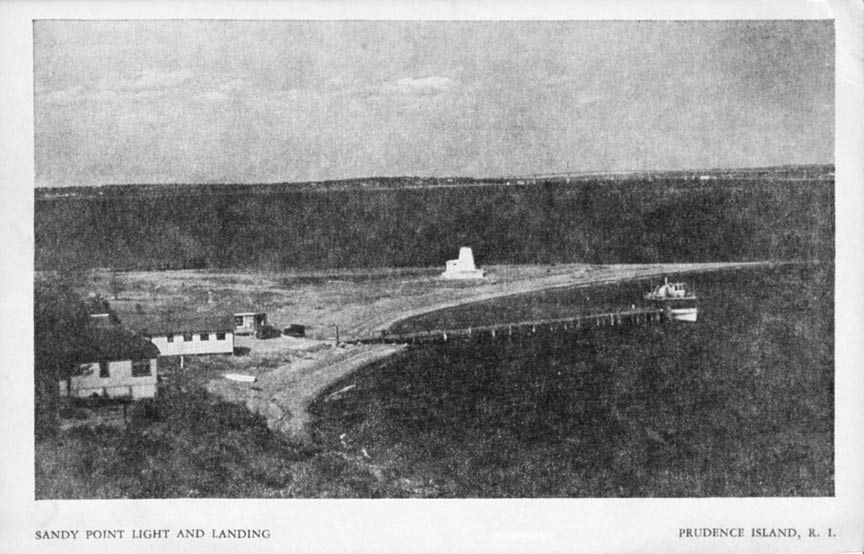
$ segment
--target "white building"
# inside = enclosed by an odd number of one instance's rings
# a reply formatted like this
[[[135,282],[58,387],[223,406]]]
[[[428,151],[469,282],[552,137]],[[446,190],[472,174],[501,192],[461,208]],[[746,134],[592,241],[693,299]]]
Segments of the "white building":
[[[159,351],[154,345],[145,339],[118,328],[93,329],[91,343],[83,346],[82,361],[68,380],[59,381],[61,396],[71,396],[79,398],[100,397],[139,399],[155,397],[157,392],[157,358]]]
[[[161,313],[163,314],[121,314],[122,323],[131,329],[148,338],[158,348],[160,356],[175,356],[221,354],[234,354],[234,319],[231,314],[219,315]]]
[[[239,312],[233,314],[234,318],[234,324],[235,334],[239,335],[254,334],[267,324],[267,317],[265,312]]]
[[[481,279],[485,277],[486,272],[475,267],[472,249],[469,247],[461,247],[458,259],[446,261],[446,269],[441,275],[442,279],[462,280],[467,279]]]

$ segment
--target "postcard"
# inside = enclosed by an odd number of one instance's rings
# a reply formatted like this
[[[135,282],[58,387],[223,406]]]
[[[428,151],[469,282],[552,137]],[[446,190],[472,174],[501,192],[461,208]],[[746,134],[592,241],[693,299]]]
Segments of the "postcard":
[[[9,552],[854,552],[864,548],[861,340],[862,97],[864,13],[852,1],[739,3],[705,1],[689,3],[356,3],[252,2],[9,3],[1,7],[5,269],[3,344],[5,414],[0,543]]]

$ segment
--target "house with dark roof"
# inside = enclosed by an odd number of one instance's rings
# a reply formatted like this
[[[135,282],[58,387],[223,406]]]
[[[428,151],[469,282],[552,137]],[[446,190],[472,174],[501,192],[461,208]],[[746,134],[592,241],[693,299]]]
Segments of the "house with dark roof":
[[[124,326],[149,339],[151,343],[157,347],[161,356],[176,356],[222,354],[234,354],[234,317],[230,314],[219,314],[183,313],[165,312],[167,313],[147,314],[130,313],[119,315]]]
[[[99,397],[141,399],[155,397],[157,392],[157,357],[160,351],[150,341],[118,327],[92,327],[89,332],[88,340],[80,346],[76,357],[79,363],[70,378],[60,381],[60,395],[80,398]]]

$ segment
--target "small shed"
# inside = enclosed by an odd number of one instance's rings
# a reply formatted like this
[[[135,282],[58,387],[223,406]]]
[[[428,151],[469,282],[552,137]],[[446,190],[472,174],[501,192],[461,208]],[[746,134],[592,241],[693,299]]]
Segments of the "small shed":
[[[254,334],[267,324],[267,315],[263,312],[239,312],[234,314],[234,327],[236,335],[241,335]]]
[[[121,328],[110,328],[98,327],[90,330],[88,343],[80,345],[78,357],[79,362],[70,378],[59,382],[61,396],[69,396],[79,398],[97,397],[138,399],[155,397],[157,393],[157,364],[158,348],[146,339]]]

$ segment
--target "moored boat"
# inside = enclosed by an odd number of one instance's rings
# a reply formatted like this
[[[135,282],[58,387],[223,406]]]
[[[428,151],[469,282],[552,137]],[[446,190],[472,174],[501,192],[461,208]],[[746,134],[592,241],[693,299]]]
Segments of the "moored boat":
[[[651,291],[643,295],[644,299],[649,301],[663,308],[668,318],[674,321],[682,321],[693,322],[697,321],[698,313],[697,298],[694,292],[689,289],[685,283],[669,283],[668,279],[664,279],[664,283],[656,287]]]

